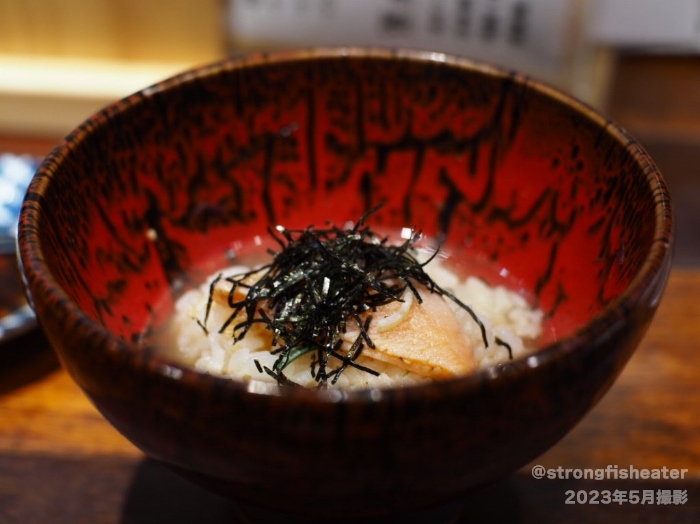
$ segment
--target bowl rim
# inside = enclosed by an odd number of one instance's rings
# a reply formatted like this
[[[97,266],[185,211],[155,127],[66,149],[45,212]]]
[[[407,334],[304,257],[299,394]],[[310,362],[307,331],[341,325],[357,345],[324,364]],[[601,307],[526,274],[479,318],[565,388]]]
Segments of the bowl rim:
[[[402,48],[347,46],[257,52],[229,57],[179,73],[114,102],[92,115],[60,141],[41,163],[28,189],[21,209],[17,240],[18,259],[30,304],[35,307],[29,281],[33,281],[35,291],[54,295],[66,318],[79,319],[90,340],[103,341],[102,348],[113,356],[120,355],[134,371],[157,375],[167,380],[176,380],[185,387],[196,388],[204,382],[216,388],[245,393],[271,395],[306,403],[374,403],[389,398],[409,401],[444,395],[458,395],[487,383],[515,379],[532,369],[549,365],[572,353],[590,341],[606,337],[609,330],[631,311],[634,304],[647,300],[655,306],[661,296],[671,265],[674,224],[670,198],[665,182],[659,170],[643,147],[623,128],[586,103],[550,84],[527,74],[482,61],[441,52]],[[547,97],[581,115],[616,140],[639,165],[645,178],[639,181],[649,185],[654,199],[655,218],[654,238],[641,266],[626,288],[583,326],[526,356],[466,375],[422,384],[385,388],[342,389],[336,388],[292,388],[259,381],[247,382],[208,374],[156,354],[143,358],[142,348],[118,338],[93,319],[88,317],[55,280],[45,263],[38,228],[22,226],[40,222],[42,211],[31,206],[48,188],[55,170],[84,141],[114,116],[129,110],[151,96],[209,77],[246,68],[263,67],[269,64],[321,60],[346,59],[400,59],[415,62],[435,63],[513,82]]]

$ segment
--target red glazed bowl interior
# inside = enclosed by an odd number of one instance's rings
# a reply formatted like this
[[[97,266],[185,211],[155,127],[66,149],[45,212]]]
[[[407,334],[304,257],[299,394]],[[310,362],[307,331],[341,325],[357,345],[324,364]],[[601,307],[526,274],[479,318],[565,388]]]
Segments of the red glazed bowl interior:
[[[669,271],[672,231],[669,197],[659,172],[642,148],[620,128],[576,100],[524,76],[466,60],[429,53],[346,49],[252,56],[224,61],[168,80],[108,107],[73,132],[46,158],[31,185],[21,215],[19,238],[21,264],[38,318],[67,369],[107,418],[145,452],[218,490],[247,501],[302,513],[333,515],[342,503],[329,495],[340,482],[355,501],[350,514],[384,513],[436,504],[517,469],[560,439],[608,389],[636,346],[653,315]],[[462,270],[520,291],[546,313],[546,330],[536,355],[467,377],[401,390],[338,392],[261,388],[197,373],[137,344],[145,331],[161,327],[180,291],[230,262],[231,253],[244,253],[271,224],[292,228],[352,221],[382,203],[369,224],[386,232],[414,226],[439,241]]]

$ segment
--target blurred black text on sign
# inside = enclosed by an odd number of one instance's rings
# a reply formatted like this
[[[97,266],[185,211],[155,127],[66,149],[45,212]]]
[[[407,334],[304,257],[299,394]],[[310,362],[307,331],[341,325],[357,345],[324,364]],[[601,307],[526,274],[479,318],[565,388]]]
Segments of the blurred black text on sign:
[[[318,45],[339,46],[352,45],[413,48],[471,57],[522,71],[550,82],[596,105],[602,105],[610,63],[601,49],[589,46],[585,38],[585,24],[592,4],[585,0],[233,0],[229,10],[229,30],[234,47],[243,48],[301,47]]]

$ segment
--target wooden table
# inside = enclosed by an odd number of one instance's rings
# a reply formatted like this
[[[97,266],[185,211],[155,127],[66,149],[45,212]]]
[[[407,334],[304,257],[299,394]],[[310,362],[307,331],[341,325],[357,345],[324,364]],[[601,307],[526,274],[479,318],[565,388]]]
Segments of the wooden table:
[[[572,469],[617,467],[643,469],[688,469],[684,479],[634,480],[533,479],[530,465],[511,477],[469,496],[442,515],[449,522],[565,523],[570,522],[700,522],[700,289],[700,269],[675,269],[656,317],[640,347],[609,393],[567,437],[535,462],[546,468]],[[146,458],[101,417],[59,365],[42,334],[37,331],[0,346],[0,523],[176,523],[195,522],[222,523],[249,522],[234,503],[202,490]],[[653,490],[653,504],[566,504],[567,490],[584,491],[589,498],[592,490],[623,492]],[[658,490],[687,494],[685,504],[658,504]]]

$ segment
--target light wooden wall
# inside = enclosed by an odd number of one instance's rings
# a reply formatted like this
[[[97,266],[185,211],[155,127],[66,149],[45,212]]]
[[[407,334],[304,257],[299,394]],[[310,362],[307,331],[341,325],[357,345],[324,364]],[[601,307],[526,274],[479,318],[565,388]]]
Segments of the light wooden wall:
[[[0,135],[62,136],[94,112],[115,100],[180,71],[221,58],[226,52],[226,0],[0,0]]]
[[[219,58],[225,50],[225,0],[0,0],[0,53],[74,57],[199,62]]]

